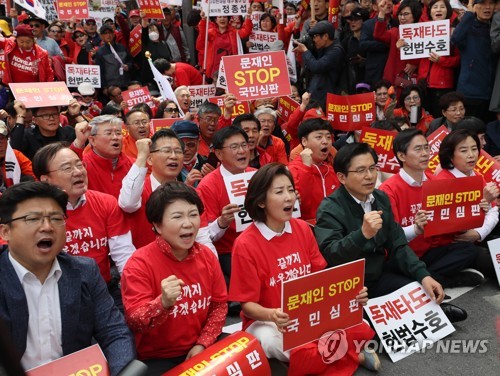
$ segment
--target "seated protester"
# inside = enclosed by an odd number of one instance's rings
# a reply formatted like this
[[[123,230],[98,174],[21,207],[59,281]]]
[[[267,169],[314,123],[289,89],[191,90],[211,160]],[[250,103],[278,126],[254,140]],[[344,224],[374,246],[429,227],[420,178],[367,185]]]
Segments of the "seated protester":
[[[389,199],[386,194],[375,188],[378,157],[374,150],[364,143],[352,143],[344,146],[338,151],[334,161],[334,168],[342,186],[331,195],[324,199],[317,212],[317,222],[314,229],[319,248],[330,266],[335,266],[362,258],[366,258],[365,281],[372,297],[383,296],[415,281],[419,281],[434,302],[441,304],[444,298],[443,287],[432,278],[424,262],[420,261],[408,244],[403,230],[394,220]],[[466,319],[466,312],[455,306],[442,304],[442,308],[452,322]]]
[[[36,152],[45,145],[58,141],[62,141],[71,143],[76,137],[74,128],[69,126],[63,127],[60,124],[60,108],[55,106],[47,107],[33,108],[32,110],[35,128],[25,128],[25,125],[21,122],[26,116],[26,107],[21,101],[14,101],[14,108],[17,114],[15,127],[11,129],[10,142],[12,147],[20,151],[27,157],[32,160]],[[80,115],[80,106],[76,99],[72,99],[68,107],[68,114],[73,115],[77,122],[82,122],[86,120]]]
[[[160,103],[158,107],[155,115],[155,119],[170,118],[179,118],[179,109],[177,105],[174,101],[170,100],[165,100]]]
[[[436,130],[443,125],[451,132],[451,131],[455,130],[455,126],[460,120],[464,119],[465,115],[465,108],[464,103],[465,99],[461,93],[453,91],[442,95],[439,99],[439,106],[441,110],[443,116],[437,118],[431,121],[427,134],[428,135],[432,134]]]
[[[86,167],[77,154],[63,143],[57,142],[46,146],[39,150],[33,160],[34,171],[38,180],[58,187],[68,194],[66,229],[66,246],[62,249],[70,255],[90,257],[94,259],[98,265],[102,276],[108,286],[108,290],[115,300],[116,305],[123,311],[121,300],[120,288],[118,282],[119,278],[113,279],[111,269],[109,255],[121,274],[128,259],[135,250],[132,241],[130,229],[114,197],[104,193],[88,189],[88,175]]]
[[[122,94],[122,90],[117,86],[112,86],[114,85],[107,87],[104,92],[105,94],[109,96],[110,100],[107,104],[111,104],[113,103],[118,105],[121,106],[122,110],[124,111],[128,108],[126,103],[123,99]]]
[[[223,177],[256,170],[249,166],[249,156],[248,135],[241,129],[230,125],[216,132],[213,139],[213,147],[220,164],[217,168],[202,179],[197,187],[197,191],[204,204],[209,225],[210,236],[213,241],[219,255],[219,262],[228,284],[231,273],[231,248],[238,235],[234,219],[234,213],[241,211],[237,204],[230,204]]]
[[[3,70],[3,76],[2,80],[3,84],[13,83],[34,82],[54,82],[54,73],[51,66],[48,53],[42,48],[36,44],[33,33],[33,29],[28,25],[24,24],[20,24],[15,29],[16,38],[0,38],[0,50],[2,50],[4,55],[5,67]]]
[[[391,83],[388,81],[383,79],[376,82],[372,85],[372,89],[375,93],[375,97],[376,111],[377,120],[386,120],[386,113],[388,105],[391,103],[391,99],[389,95],[389,90],[391,87]]]
[[[81,131],[77,136],[77,140],[72,144],[72,148],[81,158],[87,167],[88,179],[88,188],[94,190],[112,195],[117,199],[119,195],[123,179],[126,175],[133,164],[128,157],[122,152],[123,139],[122,128],[123,121],[115,116],[111,115],[102,115],[92,119],[88,128]],[[88,138],[92,150],[83,154],[83,149]]]
[[[330,150],[332,146],[332,139],[333,129],[327,120],[317,118],[303,121],[299,127],[298,133],[302,143],[303,149],[299,156],[289,163],[288,167],[293,177],[296,188],[300,195],[300,199],[301,218],[305,220],[316,220],[316,212],[322,200],[336,190],[340,185],[331,163]]]
[[[86,257],[73,257],[62,251],[66,241],[65,217],[68,198],[67,194],[58,188],[42,182],[30,182],[11,186],[0,198],[0,236],[8,242],[8,251],[0,253],[0,296],[0,316],[13,340],[13,346],[24,369],[30,369],[86,348],[98,342],[108,363],[111,375],[116,376],[130,362],[135,359],[135,350],[132,336],[123,318],[108,292],[94,260]]]
[[[138,152],[136,144],[137,140],[146,138],[150,138],[150,116],[142,110],[134,106],[125,116],[125,124],[128,132],[126,136],[123,137],[123,144],[122,151],[130,160],[134,161],[137,157]]]
[[[148,365],[148,375],[159,375],[200,353],[213,344],[221,333],[227,312],[227,295],[223,276],[216,257],[207,247],[194,241],[200,226],[200,216],[203,211],[203,204],[193,188],[179,182],[170,182],[153,192],[147,203],[146,211],[147,217],[157,235],[155,240],[135,252],[125,267],[122,279],[123,294],[127,323],[135,335],[138,358]]]
[[[483,282],[483,278],[479,274],[463,270],[474,265],[478,253],[476,247],[471,243],[462,241],[452,242],[446,237],[437,236],[424,238],[424,228],[427,223],[427,213],[421,209],[422,205],[423,190],[422,186],[424,181],[436,179],[431,173],[426,173],[430,155],[428,142],[421,130],[407,129],[398,134],[394,139],[393,144],[394,153],[401,167],[400,171],[387,180],[379,188],[388,195],[395,221],[401,225],[410,247],[421,260],[425,262],[427,269],[436,280],[444,287],[469,286],[475,286]]]
[[[346,330],[349,351],[342,360],[327,364],[318,352],[318,345],[316,341],[288,351],[282,351],[283,333],[291,322],[288,315],[281,310],[282,280],[277,276],[282,274],[288,276],[283,280],[291,280],[300,276],[322,270],[327,264],[320,252],[314,237],[308,225],[301,220],[292,218],[293,207],[297,198],[292,176],[284,165],[277,163],[271,163],[259,169],[250,181],[245,200],[245,208],[254,221],[236,240],[233,247],[233,273],[229,296],[230,300],[241,302],[242,309],[243,329],[256,337],[262,346],[267,357],[290,363],[288,375],[321,374],[353,374],[360,364],[372,363],[374,371],[381,367],[376,353],[363,350],[361,355],[354,345],[354,340],[370,340],[375,334],[366,322],[353,328]],[[277,260],[296,256],[299,263],[294,265],[295,270],[304,268],[304,273],[293,273],[292,266],[281,267]],[[363,288],[356,297],[357,303],[362,305],[366,304],[368,297],[367,289]]]
[[[439,152],[440,163],[443,170],[437,175],[437,179],[464,178],[462,177],[481,175],[473,170],[477,163],[481,146],[479,139],[474,131],[466,129],[461,129],[452,132],[445,137],[441,144]],[[479,241],[484,242],[487,237],[497,224],[499,220],[498,211],[498,206],[489,206],[495,201],[500,193],[495,182],[486,182],[483,177],[484,186],[482,203],[486,205],[488,209],[482,226],[478,228],[468,230],[462,233],[449,234],[450,241],[462,241],[474,243]],[[480,247],[474,268],[478,270],[486,276],[492,278],[495,274],[491,258],[488,251]]]
[[[233,121],[233,125],[240,128],[244,130],[248,137],[248,142],[250,154],[250,159],[249,166],[258,169],[263,166],[267,164],[272,162],[272,157],[264,150],[258,145],[259,135],[260,135],[261,127],[259,120],[252,114],[243,114],[237,116]]]
[[[172,125],[170,129],[175,132],[175,133],[183,145],[183,166],[181,172],[182,181],[191,186],[196,187],[203,176],[202,169],[208,159],[198,153],[199,139],[200,132],[198,126],[194,122],[186,120],[179,120]]]
[[[280,138],[273,135],[273,132],[275,128],[277,116],[275,111],[269,108],[264,107],[257,110],[254,114],[260,123],[260,134],[258,140],[258,145],[269,154],[274,162],[279,162],[283,164],[288,164],[288,159],[284,142]]]
[[[486,139],[486,127],[483,121],[473,116],[466,116],[455,125],[455,130],[464,129],[468,129],[476,134],[480,142],[481,148],[485,148],[487,140]]]
[[[485,137],[486,145],[484,146],[484,150],[497,159],[495,160],[500,160],[500,157],[498,157],[500,154],[500,120],[496,120],[485,125]],[[498,114],[497,117],[498,119]]]
[[[418,85],[410,85],[409,87],[403,88],[399,97],[397,105],[393,112],[394,117],[402,117],[405,119],[405,123],[422,131],[424,134],[427,133],[431,122],[434,118],[423,108],[422,101],[422,91]],[[414,112],[412,116],[412,108]]]
[[[190,64],[180,62],[176,63],[172,63],[164,59],[157,59],[154,61],[154,65],[162,75],[165,75],[173,78],[173,88],[181,86],[186,86],[203,85],[203,80],[200,71]]]
[[[124,118],[123,108],[120,105],[113,102],[109,102],[108,104],[104,106],[102,112],[101,110],[101,115],[113,115],[120,118]]]
[[[203,156],[208,157],[211,150],[212,140],[216,131],[224,127],[231,125],[231,118],[232,110],[236,102],[236,98],[231,94],[226,94],[224,98],[224,115],[221,110],[216,104],[206,101],[199,106],[197,112],[197,119],[200,130],[200,142],[198,152]]]
[[[0,121],[0,194],[4,192],[7,188],[24,180],[28,180],[35,177],[32,170],[32,163],[24,154],[17,150],[14,150],[9,143],[9,133],[8,128],[4,121]]]

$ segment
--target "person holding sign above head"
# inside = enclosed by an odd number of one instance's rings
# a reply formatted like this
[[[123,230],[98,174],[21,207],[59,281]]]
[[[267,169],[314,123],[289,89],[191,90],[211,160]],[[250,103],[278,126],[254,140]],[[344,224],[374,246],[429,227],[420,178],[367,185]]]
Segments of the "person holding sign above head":
[[[54,73],[51,67],[48,53],[42,48],[35,43],[35,39],[32,27],[26,24],[21,24],[16,27],[14,32],[15,38],[0,38],[0,49],[3,50],[5,65],[2,82],[5,84],[12,83],[35,82],[54,82]]]
[[[228,299],[241,302],[242,308],[243,329],[255,336],[261,344],[267,357],[290,363],[288,375],[339,374],[353,374],[360,363],[373,370],[378,370],[380,363],[376,354],[363,349],[361,354],[357,353],[351,340],[370,340],[375,334],[365,322],[357,326],[346,330],[349,347],[347,354],[342,358],[331,364],[326,364],[318,351],[318,342],[309,343],[289,351],[282,351],[283,334],[291,322],[288,315],[279,308],[281,304],[282,275],[286,281],[325,269],[326,262],[320,252],[309,226],[301,220],[291,218],[296,197],[293,179],[286,166],[278,163],[271,163],[258,170],[250,181],[245,201],[245,208],[254,221],[235,241],[233,247],[233,275]],[[368,301],[367,289],[363,288],[356,297],[357,303],[363,305]],[[287,259],[297,260],[293,264],[279,261]]]
[[[194,189],[181,182],[169,182],[152,193],[146,205],[146,214],[157,235],[153,241],[133,254],[126,266],[122,278],[122,288],[127,322],[135,335],[138,358],[148,365],[148,375],[157,376],[200,353],[214,343],[222,331],[227,311],[227,294],[223,276],[216,257],[209,249],[195,241],[200,225],[200,216],[204,210],[202,202]]]
[[[426,292],[436,304],[441,304],[445,296],[442,286],[432,277],[424,262],[420,260],[409,246],[402,228],[394,219],[389,198],[384,192],[375,189],[378,156],[367,143],[354,143],[343,146],[337,153],[334,162],[335,171],[342,186],[331,195],[323,200],[317,212],[317,221],[314,231],[320,250],[330,265],[334,266],[363,258],[366,258],[365,281],[372,297],[382,296],[394,291],[416,280],[421,283]],[[461,321],[466,317],[466,313],[457,307],[450,305],[441,307],[452,322]]]

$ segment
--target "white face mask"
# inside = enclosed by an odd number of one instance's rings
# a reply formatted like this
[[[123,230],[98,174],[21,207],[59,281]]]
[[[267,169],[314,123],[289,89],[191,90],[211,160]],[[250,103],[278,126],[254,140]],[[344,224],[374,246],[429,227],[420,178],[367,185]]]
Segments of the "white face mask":
[[[157,32],[150,32],[149,35],[150,40],[155,41],[157,41],[159,38],[159,33]]]

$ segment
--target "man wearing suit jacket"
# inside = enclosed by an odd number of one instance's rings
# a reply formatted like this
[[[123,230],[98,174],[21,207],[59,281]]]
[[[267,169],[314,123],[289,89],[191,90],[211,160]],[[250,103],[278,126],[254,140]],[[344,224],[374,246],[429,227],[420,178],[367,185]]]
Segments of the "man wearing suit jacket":
[[[68,195],[61,190],[46,183],[30,182],[11,186],[0,198],[0,236],[8,242],[8,251],[0,254],[0,318],[5,322],[24,368],[29,369],[90,346],[93,337],[99,343],[108,361],[112,375],[117,375],[135,356],[135,348],[131,334],[108,292],[104,281],[94,260],[86,257],[74,257],[61,252],[66,240],[65,224]]]

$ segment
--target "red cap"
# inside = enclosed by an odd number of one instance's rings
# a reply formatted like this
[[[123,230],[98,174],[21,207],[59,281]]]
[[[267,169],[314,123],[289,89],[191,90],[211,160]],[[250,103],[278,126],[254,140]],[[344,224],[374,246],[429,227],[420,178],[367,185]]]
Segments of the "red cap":
[[[316,118],[320,118],[326,120],[327,120],[327,118],[323,111],[319,108],[312,108],[314,109],[309,109],[309,110],[305,112],[303,119],[304,120],[312,119]]]
[[[33,28],[27,24],[20,24],[15,28],[14,35],[17,37],[21,37],[25,36],[30,37],[34,37],[33,34]]]
[[[139,9],[133,9],[135,10],[131,10],[129,13],[129,17],[135,17],[133,16],[140,17],[140,13]]]

